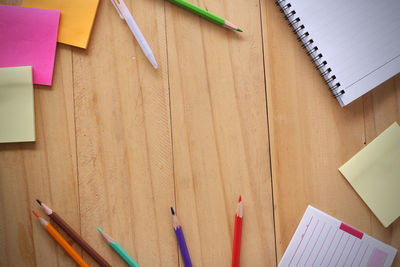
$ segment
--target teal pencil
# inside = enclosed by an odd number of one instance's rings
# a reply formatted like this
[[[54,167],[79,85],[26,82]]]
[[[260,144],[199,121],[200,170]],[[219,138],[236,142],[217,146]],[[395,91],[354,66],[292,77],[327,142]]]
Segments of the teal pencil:
[[[105,233],[99,228],[97,228],[104,238],[117,254],[131,267],[140,267],[138,263],[137,264],[124,249],[114,240],[108,235]]]

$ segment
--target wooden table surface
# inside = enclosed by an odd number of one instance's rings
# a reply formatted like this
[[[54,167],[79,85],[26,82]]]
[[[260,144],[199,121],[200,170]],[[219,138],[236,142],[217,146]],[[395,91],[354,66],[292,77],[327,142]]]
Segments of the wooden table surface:
[[[337,169],[396,120],[400,123],[400,75],[391,79],[345,108],[341,108],[330,92],[272,0],[192,0],[197,4],[230,20],[245,31],[238,33],[221,28],[163,0],[125,0],[154,52],[160,67],[154,70],[141,51],[125,22],[120,19],[109,0],[101,0],[87,51],[58,43],[52,87],[35,86],[36,143],[0,144],[0,266],[75,266],[74,262],[48,235],[32,215],[31,209],[39,210],[36,197],[46,203],[67,221],[114,266],[125,266],[124,262],[106,244],[95,228],[100,227],[112,236],[143,266],[183,266],[172,227],[170,206],[174,206],[182,224],[194,266],[230,266],[235,210],[239,193],[244,201],[244,215],[241,260],[241,266],[275,266],[282,256],[308,204],[312,205],[385,242],[400,248],[400,219],[385,229]],[[95,265],[90,257],[82,252],[84,259]],[[0,2],[19,4],[20,0]],[[394,266],[400,266],[400,260],[397,256]]]

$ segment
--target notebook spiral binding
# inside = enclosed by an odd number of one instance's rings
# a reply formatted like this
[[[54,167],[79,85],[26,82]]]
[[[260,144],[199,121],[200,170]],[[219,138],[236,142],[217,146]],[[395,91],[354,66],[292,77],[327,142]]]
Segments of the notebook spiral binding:
[[[292,7],[290,0],[276,0],[276,5],[280,7],[280,11],[284,14],[285,19],[289,21],[289,26],[293,28],[293,32],[298,35],[298,41],[302,43],[302,47],[306,50],[311,59],[315,65],[317,70],[319,70],[326,83],[329,87],[334,97],[338,98],[346,92],[340,88],[341,86],[340,82],[337,82],[336,77],[332,72],[332,69],[328,66],[328,62],[324,60],[323,55],[319,50],[318,46],[314,42],[314,41],[307,30],[304,24],[301,23],[301,19],[296,15],[296,11]]]

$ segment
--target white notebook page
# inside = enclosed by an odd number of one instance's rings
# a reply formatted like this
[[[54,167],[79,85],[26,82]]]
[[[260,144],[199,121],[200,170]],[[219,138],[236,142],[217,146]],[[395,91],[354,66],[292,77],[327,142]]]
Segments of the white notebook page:
[[[322,53],[323,59],[327,61],[327,65],[332,69],[332,73],[337,77],[336,81],[341,84],[339,90],[346,91],[339,99],[342,105],[346,105],[388,79],[400,72],[400,0],[336,0],[332,1],[324,0],[285,0],[283,4],[289,3],[293,6],[289,9],[296,11],[295,17],[299,17],[301,21],[295,25],[303,25],[314,41],[313,45],[319,46],[318,53]]]
[[[334,218],[309,205],[289,245],[278,266],[281,267],[310,267],[315,266],[332,267],[336,266],[345,267],[355,266],[362,267],[390,267],[397,252],[394,248],[381,242]]]

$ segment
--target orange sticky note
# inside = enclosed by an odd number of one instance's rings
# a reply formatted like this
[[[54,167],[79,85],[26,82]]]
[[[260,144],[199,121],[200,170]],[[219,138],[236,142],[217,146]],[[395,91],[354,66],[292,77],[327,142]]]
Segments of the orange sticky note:
[[[26,7],[60,10],[61,12],[59,31],[58,38],[58,42],[82,48],[86,48],[88,44],[89,39],[98,6],[99,0],[24,0],[22,5]]]

